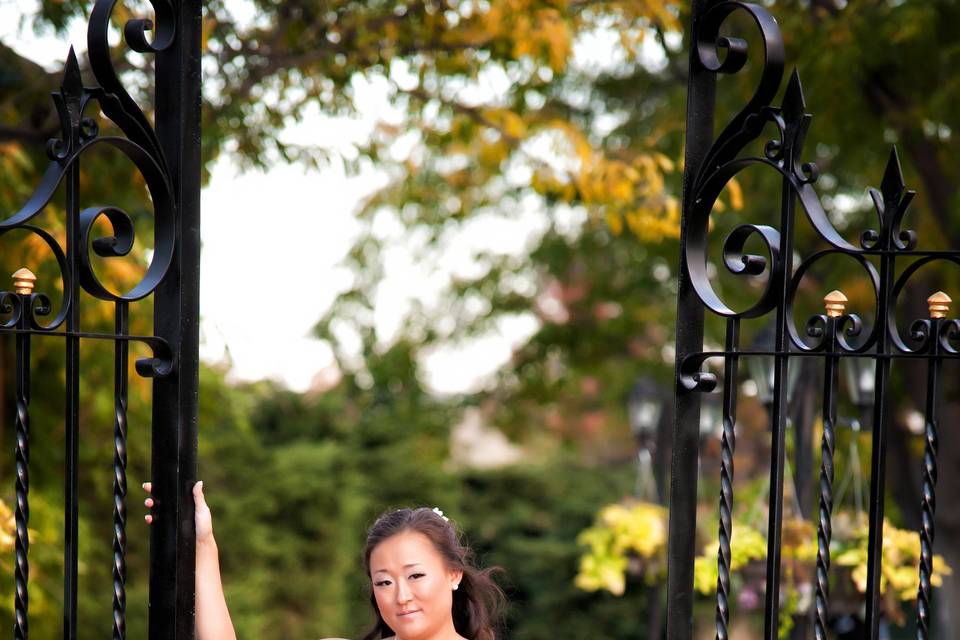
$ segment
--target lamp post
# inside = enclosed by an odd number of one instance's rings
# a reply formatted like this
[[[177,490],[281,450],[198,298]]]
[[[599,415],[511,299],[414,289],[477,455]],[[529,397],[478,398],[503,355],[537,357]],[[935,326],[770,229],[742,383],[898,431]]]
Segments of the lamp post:
[[[699,429],[699,433],[701,442],[707,438],[719,434],[722,430],[722,411],[720,403],[720,395],[717,393],[702,393]]]
[[[662,491],[654,463],[665,398],[664,388],[650,378],[645,376],[638,379],[632,387],[627,399],[627,407],[629,427],[638,444],[637,465],[637,476],[635,488],[636,497],[658,503],[662,502]]]
[[[798,420],[792,419],[795,398],[800,380],[800,370],[805,361],[800,360],[788,369],[786,384],[786,403],[782,410],[786,413],[786,425],[794,429],[793,481],[796,498],[800,507],[801,515],[806,516],[809,508],[810,485],[809,478],[812,462],[811,439],[812,417],[801,405]],[[775,365],[773,356],[749,356],[746,360],[748,374],[756,386],[758,398],[770,416],[772,429],[774,388],[775,382]],[[775,324],[771,321],[763,326],[755,336],[749,347],[749,351],[762,352],[771,352],[775,350]]]
[[[627,396],[627,410],[629,427],[638,445],[637,460],[637,473],[635,487],[635,498],[659,504],[663,504],[663,493],[661,484],[657,454],[657,446],[662,424],[666,395],[664,388],[647,375],[637,379]],[[660,587],[656,585],[651,591],[649,604],[647,608],[648,625],[647,629],[648,637],[655,638],[662,636],[662,631]]]
[[[747,370],[757,389],[757,397],[767,409],[769,413],[772,409],[775,377],[775,369],[773,356],[749,356],[747,360]],[[749,347],[750,351],[769,352],[775,351],[775,325],[771,322],[764,325],[754,338]],[[794,366],[789,369],[786,382],[788,404],[793,397],[799,378],[799,367]]]
[[[635,383],[631,389],[627,400],[629,425],[632,433],[642,446],[655,446],[655,435],[662,415],[664,396],[662,387],[654,381],[648,377],[641,377]]]
[[[857,424],[853,425],[855,432],[861,428],[870,429],[871,421],[871,413],[875,397],[875,359],[867,357],[851,357],[845,359],[844,376],[850,400],[858,408]]]

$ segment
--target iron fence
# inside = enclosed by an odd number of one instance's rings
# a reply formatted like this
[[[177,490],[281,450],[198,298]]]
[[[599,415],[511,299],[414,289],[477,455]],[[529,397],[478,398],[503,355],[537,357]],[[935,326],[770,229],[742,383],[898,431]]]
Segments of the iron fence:
[[[39,283],[27,268],[14,273],[15,291],[0,291],[0,334],[16,335],[15,483],[15,639],[29,638],[29,508],[31,341],[38,339],[63,341],[65,365],[64,595],[63,638],[77,638],[80,409],[80,342],[103,341],[114,344],[113,638],[126,638],[126,584],[128,358],[130,342],[144,343],[153,355],[136,361],[138,375],[154,378],[151,448],[156,524],[151,528],[149,638],[193,638],[193,505],[190,491],[195,477],[198,356],[200,121],[200,2],[196,0],[151,0],[155,19],[130,19],[123,27],[125,45],[137,52],[155,56],[155,127],[124,87],[113,63],[108,36],[116,0],[96,0],[90,15],[87,36],[89,68],[97,84],[85,87],[76,53],[70,48],[60,88],[52,94],[60,125],[59,135],[47,144],[48,166],[36,190],[21,209],[0,219],[0,235],[19,229],[42,240],[58,262],[60,283]],[[116,206],[86,206],[79,172],[87,151],[107,146],[125,155],[143,179],[153,205],[153,255],[141,280],[128,291],[118,294],[96,276],[91,253],[107,260],[128,257],[136,239],[132,216]],[[81,304],[90,298],[113,304],[116,325],[112,333],[87,332],[81,325]],[[130,306],[153,299],[154,334],[133,336],[129,329]],[[65,239],[38,225],[39,216],[64,192]],[[123,135],[101,135],[100,118],[110,120]],[[112,235],[97,238],[95,227],[106,222]],[[62,301],[56,310],[49,294],[62,289]]]
[[[670,514],[667,638],[678,640],[692,638],[698,454],[698,420],[702,393],[714,391],[719,378],[704,365],[708,359],[722,359],[722,416],[715,625],[718,640],[730,638],[732,547],[739,366],[747,355],[773,359],[767,537],[763,638],[778,639],[780,621],[781,559],[789,371],[803,363],[822,369],[820,464],[816,516],[816,559],[813,625],[816,638],[826,639],[830,602],[830,576],[839,363],[865,357],[875,361],[870,480],[868,557],[865,602],[866,629],[871,640],[878,637],[879,628],[887,439],[892,420],[888,400],[893,361],[926,362],[925,447],[921,471],[920,554],[916,603],[917,638],[929,638],[938,444],[937,400],[942,362],[959,357],[960,321],[949,317],[949,296],[939,291],[929,297],[929,317],[915,318],[905,332],[897,323],[897,304],[919,269],[938,263],[960,264],[960,251],[922,249],[915,232],[903,226],[904,215],[915,194],[905,186],[896,150],[892,151],[879,189],[869,190],[880,224],[862,233],[857,243],[848,242],[831,222],[816,191],[817,165],[804,161],[804,142],[810,125],[798,72],[789,75],[780,106],[772,105],[783,84],[785,60],[783,40],[777,22],[764,6],[745,2],[700,0],[693,2],[677,326],[676,391]],[[759,297],[744,310],[735,310],[714,287],[708,243],[711,213],[727,182],[749,168],[775,172],[780,182],[779,225],[743,223],[727,233],[716,261],[736,277],[767,279]],[[840,291],[824,292],[825,313],[812,315],[800,329],[795,318],[795,302],[801,281],[812,268],[834,258],[846,259],[864,277],[873,291],[874,305],[870,319],[846,312],[846,298]],[[737,12],[758,31],[762,61],[753,95],[715,138],[713,134],[716,74],[736,74],[747,62],[748,40],[722,33],[721,26]],[[741,319],[770,318],[775,333],[768,349],[741,346]],[[805,219],[825,248],[800,259],[795,248],[796,222]],[[706,313],[726,320],[724,348],[704,351],[704,321]],[[767,255],[756,255],[745,250],[753,242],[763,247]],[[755,142],[764,143],[758,156],[747,152]]]

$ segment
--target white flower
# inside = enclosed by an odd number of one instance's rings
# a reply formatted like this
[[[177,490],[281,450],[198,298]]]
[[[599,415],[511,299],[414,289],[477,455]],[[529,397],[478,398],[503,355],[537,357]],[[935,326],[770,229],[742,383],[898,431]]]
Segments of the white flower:
[[[443,511],[438,508],[439,507],[435,507],[431,510],[440,517],[444,519],[445,521],[449,522],[449,517],[448,519],[445,515],[444,517]]]

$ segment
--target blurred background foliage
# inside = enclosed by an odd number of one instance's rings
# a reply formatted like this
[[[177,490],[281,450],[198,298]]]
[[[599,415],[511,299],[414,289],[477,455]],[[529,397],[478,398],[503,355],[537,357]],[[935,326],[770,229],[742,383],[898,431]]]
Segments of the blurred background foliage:
[[[300,395],[270,383],[230,384],[223,366],[206,366],[201,376],[201,469],[216,519],[228,596],[241,637],[356,636],[369,618],[365,578],[358,569],[363,532],[377,512],[401,505],[438,505],[464,528],[484,563],[502,566],[512,605],[507,638],[645,638],[656,625],[663,594],[643,572],[626,572],[621,596],[578,588],[574,580],[598,512],[636,494],[636,445],[628,429],[627,396],[640,375],[667,383],[671,379],[688,37],[688,5],[667,0],[427,0],[411,2],[355,0],[215,1],[204,3],[204,167],[224,154],[251,168],[298,161],[314,167],[379,168],[390,179],[357,213],[363,228],[345,262],[353,283],[318,321],[315,334],[334,346],[339,380]],[[908,220],[926,246],[960,246],[956,174],[960,37],[957,4],[946,0],[782,1],[768,3],[785,31],[789,59],[799,67],[813,124],[805,155],[822,169],[818,187],[835,225],[851,240],[875,223],[863,188],[879,183],[890,144],[898,144],[909,184],[921,193]],[[53,340],[34,341],[31,626],[36,638],[59,634],[62,521],[62,348]],[[83,349],[81,637],[98,637],[109,631],[112,485],[112,358],[109,345],[89,344]],[[44,166],[43,145],[57,127],[49,92],[58,85],[58,72],[49,72],[0,43],[0,209],[6,217],[28,198]],[[533,319],[536,329],[495,376],[465,395],[437,396],[425,384],[422,360],[436,348],[467,343],[517,318]],[[150,208],[142,184],[122,158],[105,153],[83,165],[84,197],[122,207],[138,221],[138,246],[127,260],[101,261],[103,277],[120,288],[139,278],[149,258]],[[918,522],[920,439],[908,429],[910,410],[922,406],[923,387],[903,383],[917,372],[906,366],[894,370],[890,464],[916,473],[890,473],[889,513],[907,530]],[[411,306],[392,336],[379,335],[373,318],[395,244],[409,249],[447,284],[435,300]],[[323,131],[307,134],[296,125],[314,115],[355,117],[361,81],[386,83],[391,113],[371,136],[345,151],[326,146]],[[511,219],[540,211],[520,257],[495,246],[476,250],[470,274],[444,271],[452,236],[500,219]],[[780,183],[750,171],[730,186],[715,214],[713,241],[742,220],[772,223]],[[938,549],[950,566],[960,566],[958,509],[960,441],[947,431],[942,436]],[[465,462],[452,435],[469,415],[503,434],[520,455],[500,465]],[[811,274],[802,288],[797,318],[819,307],[821,293],[841,286],[869,323],[872,292],[840,262]],[[146,534],[131,494],[129,637],[146,637]],[[149,477],[150,385],[131,372],[130,485]],[[744,398],[737,477],[756,484],[768,460],[762,405]],[[1,239],[0,269],[33,268],[56,301],[58,276],[44,248],[16,233]],[[12,452],[13,342],[0,340],[0,446]],[[904,319],[921,316],[928,293],[957,284],[957,274],[923,272],[901,304]],[[33,24],[62,31],[91,8],[87,1],[41,2]],[[717,493],[716,440],[707,437],[701,472],[704,523],[712,523]],[[740,75],[720,82],[718,124],[749,94],[755,61]],[[117,47],[116,62],[133,85],[146,87],[151,62]],[[738,303],[757,293],[763,281],[743,285],[719,272],[716,289]],[[83,329],[110,325],[112,308],[83,298]],[[949,626],[960,594],[948,575],[936,611]],[[662,486],[669,444],[664,430],[657,435],[655,470]],[[41,223],[63,240],[63,212],[52,204]],[[12,456],[0,459],[4,500],[12,503]],[[149,333],[151,309],[142,307],[131,317],[134,332]],[[816,249],[811,230],[800,223],[798,252]],[[950,387],[944,391],[944,424],[958,415]],[[116,8],[117,22],[150,8],[132,4]],[[10,571],[2,572],[0,596],[12,603]],[[708,321],[708,342],[720,343],[723,325]],[[712,618],[708,597],[697,620],[709,631]],[[728,28],[756,40],[756,34],[733,18]],[[148,112],[153,98],[142,88],[136,92]],[[0,624],[11,624],[11,606],[2,606]],[[761,323],[743,327],[748,339],[760,333]]]

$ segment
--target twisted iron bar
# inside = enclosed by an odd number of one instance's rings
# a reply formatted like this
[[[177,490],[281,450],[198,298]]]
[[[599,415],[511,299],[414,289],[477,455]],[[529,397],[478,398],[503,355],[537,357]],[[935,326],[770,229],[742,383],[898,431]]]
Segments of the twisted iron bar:
[[[29,398],[30,376],[30,334],[18,334],[16,341],[17,381],[16,396],[15,449],[15,464],[16,470],[15,491],[16,495],[15,518],[16,537],[15,544],[15,622],[14,634],[15,640],[26,640],[28,636],[28,623],[29,533],[28,529],[29,517]],[[21,328],[28,328],[31,315],[27,311],[32,296],[28,293],[21,293],[21,299],[18,322]]]
[[[125,618],[126,602],[125,584],[127,575],[126,558],[126,548],[127,442],[127,428],[128,380],[127,363],[129,343],[125,340],[117,339],[115,347],[115,411],[114,434],[115,441],[114,464],[114,500],[113,579],[114,594],[113,599],[113,640],[126,640]],[[119,300],[116,305],[116,335],[121,336],[126,335],[128,326],[128,304]]]
[[[936,392],[941,364],[939,356],[942,319],[936,318],[929,321],[927,338],[931,357],[928,366],[926,414],[925,419],[925,438],[921,506],[921,523],[920,538],[921,552],[917,601],[917,640],[928,640],[930,635],[933,549],[935,534],[934,518],[936,509],[936,498],[935,493],[938,474],[938,421],[936,413]]]
[[[731,596],[730,585],[733,497],[734,457],[736,442],[735,426],[738,360],[735,356],[726,359],[725,364],[723,396],[723,409],[721,443],[721,487],[719,505],[720,520],[719,528],[717,598],[715,620],[717,640],[729,640],[730,600]],[[739,349],[739,318],[729,318],[727,322],[726,349],[731,350]]]
[[[817,541],[815,613],[815,635],[817,640],[827,640],[828,604],[829,592],[830,545],[832,534],[832,522],[836,415],[837,411],[835,390],[837,385],[838,358],[832,355],[827,357],[825,367],[823,405],[823,432],[821,442],[821,461],[819,481],[820,486]],[[826,322],[826,342],[830,353],[836,352],[838,317],[827,317]]]
[[[723,422],[721,441],[721,472],[720,511],[718,565],[716,622],[716,640],[729,640],[728,628],[730,615],[729,601],[730,595],[731,548],[732,532],[733,488],[734,463],[733,456],[735,448],[735,429],[732,421],[725,415]]]
[[[831,516],[833,505],[832,495],[834,476],[834,421],[825,419],[823,427],[824,431],[821,446],[822,460],[820,474],[820,489],[818,533],[817,537],[818,545],[816,569],[816,604],[815,632],[817,640],[827,640],[828,602],[829,592],[830,545],[832,534]]]
[[[931,586],[933,546],[935,533],[934,526],[934,516],[936,508],[935,489],[937,478],[937,451],[938,447],[937,424],[935,420],[927,420],[925,426],[925,442],[922,497],[922,520],[920,536],[921,548],[917,609],[917,640],[927,640],[929,635],[931,612]]]

